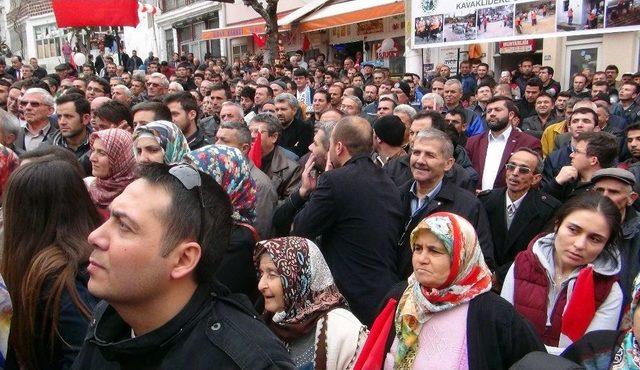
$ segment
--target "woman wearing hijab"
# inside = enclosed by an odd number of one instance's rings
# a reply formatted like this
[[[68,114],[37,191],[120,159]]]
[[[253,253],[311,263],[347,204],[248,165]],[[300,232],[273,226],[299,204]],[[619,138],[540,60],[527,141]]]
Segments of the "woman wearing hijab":
[[[181,162],[186,154],[190,151],[187,141],[183,133],[176,125],[171,122],[162,120],[148,123],[147,125],[141,125],[136,128],[133,134],[134,155],[137,163],[148,163],[153,162],[169,164],[173,164]]]
[[[621,264],[616,242],[621,230],[621,215],[616,205],[607,197],[595,192],[585,192],[571,198],[559,208],[556,214],[553,231],[532,241],[529,248],[517,255],[505,278],[501,293],[502,297],[513,304],[516,310],[530,321],[550,353],[559,354],[572,343],[581,338],[585,333],[597,330],[617,330],[623,303],[623,294],[617,279]]]
[[[264,321],[289,347],[293,360],[298,369],[352,369],[367,335],[366,329],[351,312],[346,309],[347,302],[337,289],[330,271],[318,247],[311,241],[298,237],[284,237],[259,242],[254,253],[254,260],[260,276],[258,287],[265,300]]]
[[[233,208],[232,217],[235,225],[232,231],[229,246],[226,251],[217,273],[217,279],[235,293],[245,293],[253,302],[258,294],[256,287],[256,273],[254,269],[252,258],[254,245],[258,239],[253,224],[255,217],[256,187],[250,176],[248,161],[239,149],[232,147],[220,145],[208,145],[190,152],[186,157],[197,169],[209,175],[217,181],[228,194]]]
[[[399,299],[395,312],[392,329],[392,345],[384,361],[384,369],[507,369],[514,363],[531,351],[544,350],[544,346],[528,324],[518,315],[510,304],[491,291],[491,273],[484,261],[474,228],[466,219],[451,213],[442,212],[431,215],[420,222],[412,232],[410,238],[413,272],[406,282],[396,288],[389,296]]]
[[[135,163],[131,133],[121,129],[108,129],[92,133],[89,140],[91,149],[90,159],[92,166],[92,177],[85,179],[91,198],[104,220],[109,217],[108,206],[134,179],[133,171]]]
[[[640,369],[640,345],[637,338],[640,338],[640,310],[638,310],[638,304],[640,301],[640,274],[635,279],[630,310],[629,313],[632,321],[632,325],[630,329],[621,331],[609,330],[604,330],[594,331],[586,334],[579,340],[571,345],[563,352],[562,357],[569,359],[583,366],[588,370],[605,369],[619,370],[628,369]]]

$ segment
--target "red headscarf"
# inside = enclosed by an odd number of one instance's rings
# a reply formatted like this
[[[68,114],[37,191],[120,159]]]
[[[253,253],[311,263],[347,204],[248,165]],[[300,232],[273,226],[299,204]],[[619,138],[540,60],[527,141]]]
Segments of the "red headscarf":
[[[99,207],[106,208],[124,189],[129,184],[134,180],[134,175],[133,171],[135,163],[132,137],[130,133],[121,129],[108,129],[92,133],[90,137],[90,145],[92,150],[96,139],[100,139],[106,148],[106,152],[109,162],[109,173],[107,177],[103,178],[96,178],[89,187],[89,192],[94,203]]]

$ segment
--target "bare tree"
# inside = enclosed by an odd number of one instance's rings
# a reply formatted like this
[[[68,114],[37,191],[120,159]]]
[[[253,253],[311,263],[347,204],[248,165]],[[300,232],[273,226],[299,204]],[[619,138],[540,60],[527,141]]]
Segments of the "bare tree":
[[[13,33],[17,38],[18,44],[17,46],[19,50],[21,55],[25,55],[24,50],[24,43],[23,36],[24,26],[24,22],[20,22],[20,18],[24,4],[23,4],[22,0],[10,0],[10,9],[9,13],[7,17],[7,32],[13,31]],[[14,43],[14,47],[16,46]]]
[[[263,56],[263,63],[267,64],[267,63],[271,64],[273,60],[277,59],[278,55],[278,25],[277,10],[278,0],[265,0],[265,5],[263,6],[259,0],[243,0],[244,6],[249,6],[253,9],[264,19],[266,24],[265,28],[265,32],[267,39],[266,43],[267,48]]]

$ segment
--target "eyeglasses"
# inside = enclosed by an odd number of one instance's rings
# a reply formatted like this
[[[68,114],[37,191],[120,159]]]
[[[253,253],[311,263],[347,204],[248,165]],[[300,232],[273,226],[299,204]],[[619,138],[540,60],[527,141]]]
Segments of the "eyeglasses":
[[[34,108],[38,108],[43,105],[44,105],[43,103],[30,101],[21,100],[18,104],[22,107],[27,107],[25,106],[30,105]]]
[[[506,165],[505,163],[505,168],[510,171],[515,171],[517,168],[519,174],[528,174],[532,172],[533,171],[529,168],[528,167],[515,164],[511,163],[507,163]]]
[[[104,93],[104,89],[92,87],[87,87],[86,90],[87,92],[91,92]]]
[[[160,85],[160,84],[152,82],[147,82],[146,85],[148,87],[159,87]]]
[[[185,163],[181,163],[174,166],[169,169],[169,173],[181,182],[184,187],[188,190],[191,190],[198,187],[198,192],[200,203],[203,209],[205,208],[201,189],[202,185],[200,174],[197,170],[190,165]]]

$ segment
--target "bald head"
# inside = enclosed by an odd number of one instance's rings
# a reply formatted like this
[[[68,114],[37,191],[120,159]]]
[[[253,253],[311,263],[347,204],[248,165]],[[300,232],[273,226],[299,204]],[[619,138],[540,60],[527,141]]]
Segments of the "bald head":
[[[346,149],[349,158],[356,155],[364,153],[368,154],[371,153],[373,144],[371,124],[364,118],[357,116],[346,116],[339,120],[332,134],[332,145],[342,146]]]
[[[105,97],[97,97],[91,102],[90,106],[92,113],[106,103],[112,100],[111,98]]]

